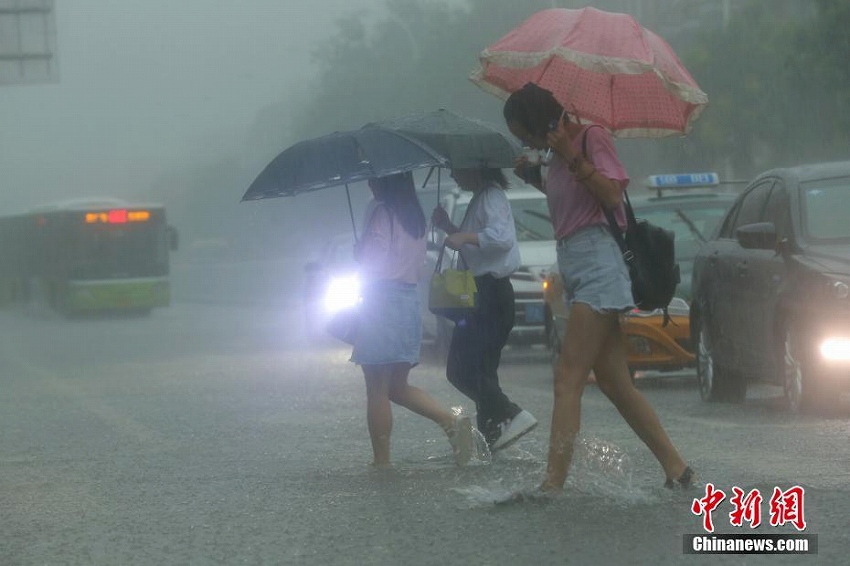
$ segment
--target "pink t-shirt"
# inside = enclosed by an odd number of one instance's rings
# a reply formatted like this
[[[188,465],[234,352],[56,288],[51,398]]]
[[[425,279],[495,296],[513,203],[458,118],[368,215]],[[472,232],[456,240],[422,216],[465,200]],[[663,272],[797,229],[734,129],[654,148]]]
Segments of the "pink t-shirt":
[[[407,233],[396,216],[392,214],[387,206],[380,203],[376,206],[359,244],[358,259],[368,280],[391,280],[414,284],[418,283],[426,254],[426,235],[416,239]]]
[[[609,225],[600,203],[582,184],[576,182],[574,174],[568,170],[566,161],[555,152],[547,172],[546,185],[547,202],[555,233],[556,238],[560,240],[589,225]],[[619,160],[610,134],[601,127],[585,128],[572,142],[573,149],[579,154],[582,149],[582,137],[587,131],[587,156],[599,172],[607,177],[620,182],[624,190],[629,182],[628,175]],[[625,207],[621,204],[615,211],[615,217],[620,227],[626,229]]]

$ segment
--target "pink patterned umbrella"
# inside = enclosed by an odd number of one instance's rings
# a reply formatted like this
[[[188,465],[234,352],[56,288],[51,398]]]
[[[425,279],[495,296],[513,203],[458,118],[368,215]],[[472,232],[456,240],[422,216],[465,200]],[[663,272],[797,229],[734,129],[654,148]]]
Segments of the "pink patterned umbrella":
[[[530,81],[551,91],[569,112],[575,111],[579,118],[602,125],[618,137],[659,137],[687,134],[709,100],[667,43],[659,36],[644,28],[629,14],[613,13],[587,7],[582,9],[549,9],[538,12],[480,53],[481,66],[470,75],[470,80],[483,89],[504,99]]]

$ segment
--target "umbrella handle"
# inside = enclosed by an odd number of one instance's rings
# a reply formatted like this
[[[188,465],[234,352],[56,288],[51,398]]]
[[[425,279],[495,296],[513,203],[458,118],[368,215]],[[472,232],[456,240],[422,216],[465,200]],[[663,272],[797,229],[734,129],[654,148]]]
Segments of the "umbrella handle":
[[[441,168],[436,167],[437,173],[437,206],[440,206],[441,202],[440,197],[440,190],[441,186],[440,179]],[[431,240],[436,244],[436,228],[432,222],[431,227]],[[426,179],[422,186],[424,187],[434,171],[435,167],[432,167],[430,170]]]

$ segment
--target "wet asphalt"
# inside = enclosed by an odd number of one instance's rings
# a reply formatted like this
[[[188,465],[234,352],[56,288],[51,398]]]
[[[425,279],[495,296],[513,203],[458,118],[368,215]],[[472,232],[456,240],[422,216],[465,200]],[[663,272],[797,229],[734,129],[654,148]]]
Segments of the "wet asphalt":
[[[551,371],[543,348],[511,348],[505,351],[501,378],[509,396],[540,419],[540,427],[509,449],[462,469],[454,466],[448,443],[436,425],[396,408],[392,442],[393,470],[371,469],[362,377],[342,344],[304,338],[294,309],[179,303],[142,318],[105,317],[65,320],[44,311],[25,309],[0,310],[0,565],[231,564],[380,565],[657,564],[842,564],[850,547],[847,529],[850,410],[831,416],[791,416],[784,408],[780,389],[753,387],[742,405],[702,403],[691,373],[638,378],[638,385],[656,409],[671,437],[699,475],[700,487],[690,492],[666,491],[658,464],[596,387],[588,386],[583,403],[581,443],[563,497],[504,505],[493,504],[516,490],[533,490],[543,476],[551,405]],[[804,487],[806,533],[819,535],[817,556],[684,555],[682,535],[703,533],[703,518],[690,511],[694,498],[703,497],[705,481],[731,495],[732,486],[761,491],[763,524],[757,529],[730,525],[728,498],[713,514],[716,533],[798,533],[794,525],[770,526],[768,500],[774,488]],[[443,367],[426,358],[410,377],[442,402],[472,413],[473,407],[443,379]]]

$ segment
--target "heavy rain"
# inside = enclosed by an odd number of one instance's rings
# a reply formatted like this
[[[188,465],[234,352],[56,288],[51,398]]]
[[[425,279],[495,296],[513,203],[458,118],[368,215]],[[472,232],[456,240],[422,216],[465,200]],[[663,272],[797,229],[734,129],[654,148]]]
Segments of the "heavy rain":
[[[350,565],[678,564],[698,560],[713,564],[846,563],[850,413],[850,40],[850,4],[842,0],[196,0],[0,0],[0,566],[237,564]],[[502,162],[521,266],[510,275],[517,311],[497,374],[512,401],[535,416],[540,425],[503,449],[475,429],[468,463],[437,424],[393,404],[389,466],[374,466],[363,369],[351,361],[352,347],[327,332],[334,314],[359,303],[354,248],[373,209],[367,173],[289,185],[264,173],[286,149],[412,116],[454,115],[491,128],[513,157],[548,158],[511,134],[496,87],[469,80],[496,42],[540,11],[588,8],[627,15],[670,46],[693,83],[666,83],[670,99],[691,97],[680,132],[647,120],[621,126],[605,122],[629,179],[628,194],[636,215],[674,234],[680,280],[667,310],[630,310],[620,317],[631,382],[651,406],[696,478],[691,486],[667,488],[665,471],[590,373],[582,396],[581,426],[563,491],[545,492],[554,388],[571,339],[556,233],[545,196]],[[445,234],[430,221],[438,205],[458,227],[473,203],[436,143],[415,167],[407,161],[428,226],[425,262],[418,269],[422,357],[408,378],[454,416],[476,418],[477,404],[446,380],[454,322],[429,310],[429,287]],[[338,166],[330,145],[288,161],[285,168]],[[357,167],[403,151],[399,141],[381,155],[358,155]]]

